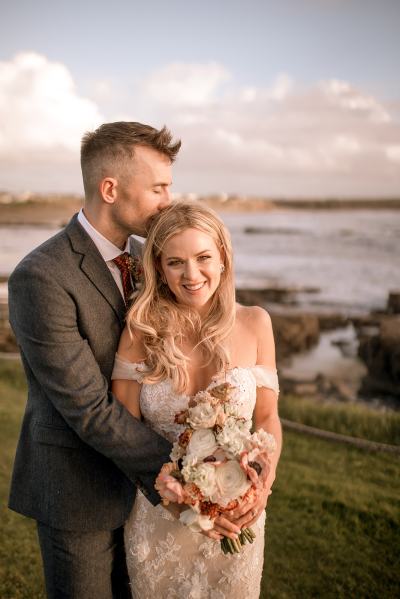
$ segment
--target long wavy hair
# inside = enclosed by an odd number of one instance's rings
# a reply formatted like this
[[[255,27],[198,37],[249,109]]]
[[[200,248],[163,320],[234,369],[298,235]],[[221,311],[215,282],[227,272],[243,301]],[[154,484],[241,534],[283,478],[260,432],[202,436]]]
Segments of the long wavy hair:
[[[216,372],[221,372],[229,366],[229,353],[226,342],[233,328],[235,320],[235,292],[232,259],[232,249],[230,236],[224,224],[215,212],[201,203],[184,201],[175,203],[155,216],[149,229],[143,256],[144,284],[135,302],[128,312],[126,321],[130,333],[138,332],[143,340],[146,357],[146,364],[149,369],[144,380],[150,384],[166,379],[171,380],[175,391],[184,392],[189,386],[188,366],[191,357],[182,352],[182,341],[189,336],[195,340],[195,348],[200,347],[204,360],[204,366],[214,362]],[[175,235],[189,228],[197,229],[211,236],[220,251],[221,262],[224,266],[219,285],[212,297],[210,308],[203,320],[198,313],[187,306],[178,303],[166,283],[162,282],[161,256],[165,243]]]

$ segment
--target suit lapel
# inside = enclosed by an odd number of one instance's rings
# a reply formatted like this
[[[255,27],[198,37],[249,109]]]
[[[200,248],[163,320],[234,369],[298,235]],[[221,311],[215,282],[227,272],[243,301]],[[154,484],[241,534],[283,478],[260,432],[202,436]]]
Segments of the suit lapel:
[[[82,256],[80,267],[91,282],[103,296],[113,309],[120,320],[122,325],[125,314],[125,304],[120,292],[107,266],[97,248],[90,237],[79,223],[76,214],[66,228],[66,233],[70,240],[73,251]]]

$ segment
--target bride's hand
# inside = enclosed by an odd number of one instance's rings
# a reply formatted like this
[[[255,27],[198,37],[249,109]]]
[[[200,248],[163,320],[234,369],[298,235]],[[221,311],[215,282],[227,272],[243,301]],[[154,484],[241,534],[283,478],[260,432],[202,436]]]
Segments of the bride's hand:
[[[214,540],[221,540],[225,536],[234,539],[236,539],[240,530],[239,526],[238,526],[223,516],[218,516],[214,522],[214,527],[210,530],[200,532],[205,536]],[[178,520],[182,511],[186,510],[187,506],[183,504],[179,505],[175,503],[170,503],[167,505],[162,505],[172,516]]]
[[[242,529],[244,527],[251,527],[256,522],[263,511],[265,510],[269,496],[273,493],[269,487],[262,490],[254,496],[254,498],[240,507],[230,513],[230,517],[234,523]]]
[[[214,521],[214,528],[209,531],[203,531],[202,534],[206,536],[215,540],[221,540],[224,536],[228,537],[232,539],[237,539],[238,535],[240,532],[240,527],[225,516],[220,515]]]

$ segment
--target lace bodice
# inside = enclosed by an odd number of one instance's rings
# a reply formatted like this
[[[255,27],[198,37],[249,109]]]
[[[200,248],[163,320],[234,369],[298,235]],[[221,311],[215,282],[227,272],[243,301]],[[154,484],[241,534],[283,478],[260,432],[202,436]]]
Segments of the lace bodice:
[[[157,432],[173,442],[182,431],[184,427],[174,422],[175,414],[187,408],[191,396],[176,393],[172,387],[171,381],[166,380],[153,384],[142,383],[146,372],[145,363],[132,363],[124,360],[117,353],[112,378],[135,380],[142,384],[140,399],[140,408],[144,420]],[[256,400],[256,386],[263,386],[274,390],[278,395],[279,391],[277,372],[262,365],[257,365],[250,367],[237,367],[230,369],[223,373],[215,376],[206,388],[207,391],[224,382],[228,382],[238,390],[233,394],[232,400],[239,415],[247,420],[251,420]]]

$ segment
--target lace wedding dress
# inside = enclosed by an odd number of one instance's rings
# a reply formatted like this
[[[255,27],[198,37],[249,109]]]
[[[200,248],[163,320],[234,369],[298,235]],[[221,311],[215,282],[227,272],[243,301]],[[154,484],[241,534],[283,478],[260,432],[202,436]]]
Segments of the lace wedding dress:
[[[225,555],[221,552],[220,543],[193,532],[177,520],[161,505],[154,507],[139,490],[133,509],[125,527],[125,540],[128,566],[133,598],[142,599],[158,597],[165,599],[258,599],[263,565],[265,512],[252,527],[256,535],[255,543],[245,546],[241,554]],[[158,383],[142,385],[140,399],[141,412],[145,422],[157,432],[173,442],[182,431],[182,426],[174,422],[174,414],[187,408],[190,396],[174,393],[169,380]],[[240,415],[250,420],[256,403],[256,386],[264,386],[278,392],[278,381],[276,372],[258,364],[254,367],[239,367],[229,370],[221,376],[216,376],[207,389],[226,381],[238,388],[236,403]],[[142,383],[143,364],[132,364],[117,356],[113,375],[114,379],[132,379]]]

